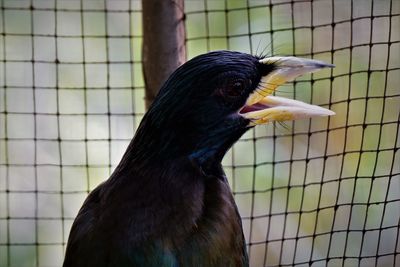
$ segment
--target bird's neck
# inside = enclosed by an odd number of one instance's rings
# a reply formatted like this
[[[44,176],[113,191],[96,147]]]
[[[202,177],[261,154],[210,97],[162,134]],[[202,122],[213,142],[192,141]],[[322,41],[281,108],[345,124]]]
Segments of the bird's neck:
[[[150,115],[143,119],[120,164],[124,168],[131,166],[142,166],[143,169],[153,168],[154,164],[158,164],[172,160],[185,158],[202,169],[208,174],[209,171],[216,170],[216,173],[210,173],[213,175],[220,175],[219,171],[223,157],[231,147],[247,130],[245,126],[248,122],[241,120],[233,119],[220,122],[208,127],[198,127],[182,124],[173,124],[159,123]]]

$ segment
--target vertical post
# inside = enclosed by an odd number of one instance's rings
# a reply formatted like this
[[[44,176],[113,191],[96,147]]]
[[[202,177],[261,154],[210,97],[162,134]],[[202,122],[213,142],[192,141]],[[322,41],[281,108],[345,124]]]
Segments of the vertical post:
[[[163,83],[166,81],[170,74],[186,60],[184,14],[184,0],[142,0],[143,32],[143,42],[142,51],[143,69],[145,85],[145,92],[146,108],[148,108],[153,101]]]

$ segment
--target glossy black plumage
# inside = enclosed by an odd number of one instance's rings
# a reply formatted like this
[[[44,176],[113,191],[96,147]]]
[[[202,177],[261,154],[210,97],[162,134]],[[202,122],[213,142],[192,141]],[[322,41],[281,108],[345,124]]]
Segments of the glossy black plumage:
[[[67,246],[64,267],[102,266],[208,266],[248,266],[248,261],[240,218],[225,176],[221,166],[221,160],[226,152],[248,128],[248,121],[238,115],[238,111],[245,103],[248,96],[255,88],[263,75],[267,74],[274,67],[259,63],[256,57],[238,52],[216,51],[192,59],[176,70],[161,89],[158,96],[144,117],[134,137],[120,163],[110,178],[91,192],[82,207],[72,227]]]

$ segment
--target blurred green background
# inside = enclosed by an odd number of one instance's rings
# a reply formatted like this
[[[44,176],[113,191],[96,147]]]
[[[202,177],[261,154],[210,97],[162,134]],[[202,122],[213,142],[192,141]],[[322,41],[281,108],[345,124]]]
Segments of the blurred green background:
[[[273,266],[277,265],[316,266],[392,266],[400,263],[399,225],[400,215],[399,119],[400,109],[400,0],[335,0],[295,1],[283,0],[253,1],[187,0],[185,4],[188,58],[216,49],[227,49],[256,54],[293,55],[318,59],[335,64],[337,68],[302,77],[295,82],[280,87],[276,94],[331,108],[337,115],[332,117],[261,126],[247,133],[224,158],[224,165],[241,214],[252,266]],[[107,178],[118,163],[144,113],[144,87],[141,64],[141,1],[59,0],[0,0],[0,266],[60,266],[71,224],[88,192]]]

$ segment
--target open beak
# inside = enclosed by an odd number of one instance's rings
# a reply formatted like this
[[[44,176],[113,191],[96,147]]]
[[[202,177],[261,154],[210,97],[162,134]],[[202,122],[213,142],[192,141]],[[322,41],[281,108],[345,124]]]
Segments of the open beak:
[[[321,61],[292,57],[268,57],[258,61],[263,64],[269,64],[274,65],[275,69],[270,73],[262,78],[256,89],[248,98],[244,107],[239,112],[240,115],[250,120],[250,126],[267,123],[273,121],[281,121],[301,119],[317,116],[325,116],[336,115],[333,111],[314,105],[309,104],[296,100],[289,99],[270,95],[275,91],[277,87],[306,73],[314,72],[323,68],[331,68],[335,65],[325,63]]]

